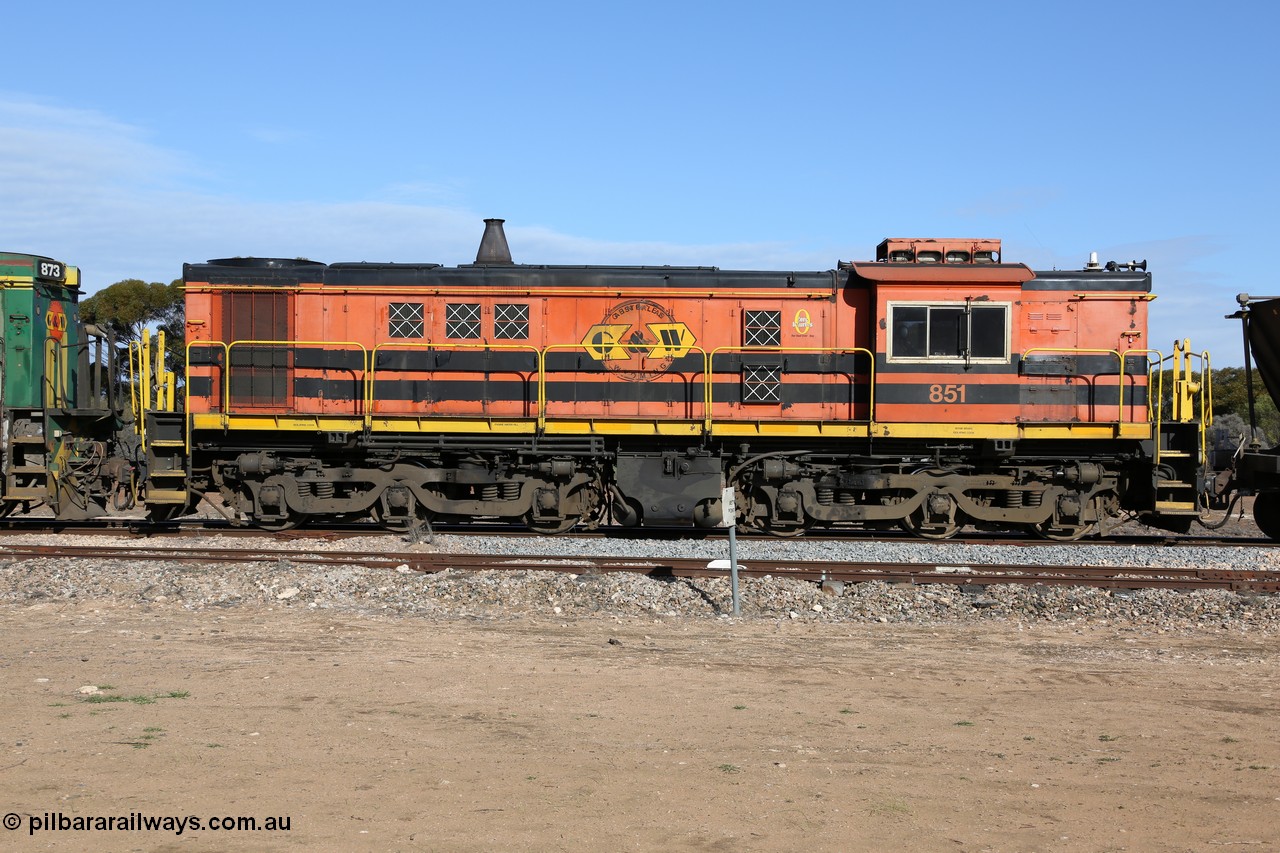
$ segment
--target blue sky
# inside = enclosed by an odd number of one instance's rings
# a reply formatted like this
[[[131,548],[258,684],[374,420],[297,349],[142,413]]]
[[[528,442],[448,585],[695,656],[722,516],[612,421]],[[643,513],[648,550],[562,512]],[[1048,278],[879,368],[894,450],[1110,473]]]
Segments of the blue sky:
[[[1148,259],[1159,297],[1152,307],[1152,344],[1167,351],[1174,337],[1189,336],[1221,365],[1242,363],[1238,325],[1224,320],[1238,292],[1273,293],[1277,167],[1280,5],[1260,3],[616,3],[259,3],[24,3],[4,11],[5,69],[0,78],[0,249],[44,253],[81,266],[89,291],[128,277],[165,281],[180,277],[182,262],[236,255],[465,263],[473,260],[485,216],[503,216],[516,262],[699,264],[730,268],[829,269],[839,260],[867,259],[885,236],[997,237],[1007,259],[1040,268],[1081,266],[1093,250],[1104,260]]]

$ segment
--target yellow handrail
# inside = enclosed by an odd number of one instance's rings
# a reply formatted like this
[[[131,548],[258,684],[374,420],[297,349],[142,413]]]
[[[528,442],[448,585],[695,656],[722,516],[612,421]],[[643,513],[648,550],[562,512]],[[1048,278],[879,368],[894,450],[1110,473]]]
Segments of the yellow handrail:
[[[44,393],[44,405],[48,408],[65,406],[65,379],[62,374],[58,342],[52,338],[45,338],[44,363],[42,381]],[[62,383],[62,394],[59,396],[59,389],[60,379]]]
[[[1124,359],[1139,355],[1146,357],[1148,366],[1147,371],[1147,414],[1148,422],[1153,424],[1155,429],[1155,435],[1159,436],[1159,431],[1162,420],[1162,415],[1160,402],[1162,398],[1163,377],[1158,369],[1154,371],[1150,368],[1152,364],[1151,355],[1157,356],[1155,364],[1159,365],[1164,359],[1163,354],[1158,350],[1150,348],[1127,350],[1123,352]],[[1154,404],[1152,391],[1153,383],[1156,389]]]
[[[206,340],[187,342],[186,357],[188,364],[192,347],[221,347],[224,354],[220,390],[223,428],[227,428],[232,410],[230,389],[232,349],[243,346],[342,347],[361,350],[363,362],[363,421],[366,429],[372,426],[378,372],[377,355],[388,349],[507,351],[527,352],[534,358],[537,377],[536,415],[538,428],[545,428],[547,407],[548,356],[555,351],[588,351],[599,347],[592,343],[553,344],[540,348],[527,344],[502,344],[483,342],[429,342],[389,341],[377,344],[371,351],[355,341],[240,340],[231,342]],[[701,356],[701,418],[706,431],[711,432],[713,417],[714,360],[716,356],[732,353],[747,354],[797,354],[804,353],[865,355],[868,360],[868,424],[874,423],[875,399],[875,356],[871,350],[860,347],[787,347],[727,346],[708,351],[694,344],[685,349],[686,354],[695,353]],[[191,386],[189,372],[184,386],[184,405],[189,427]],[[666,372],[666,368],[637,368],[635,372],[659,375]]]
[[[164,361],[166,350],[166,339],[164,330],[159,330],[156,337],[155,352],[155,370],[156,384],[155,411],[172,412],[174,409],[176,374],[165,367]]]
[[[140,409],[139,405],[137,381],[137,372],[135,360],[140,349],[140,342],[129,341],[127,350],[128,356],[130,406],[135,422],[135,430],[138,434],[141,442],[143,435],[142,419],[139,413]]]
[[[579,343],[575,344],[557,344],[547,345],[539,351],[538,378],[538,429],[544,428],[546,423],[546,357],[551,351],[562,350],[566,351],[577,350],[600,350],[602,345],[597,343]],[[683,347],[686,355],[690,352],[696,352],[702,355],[702,372],[705,380],[701,383],[704,388],[702,403],[705,422],[710,423],[710,387],[705,381],[709,357],[707,351],[695,345]],[[629,369],[629,372],[663,374],[668,368],[659,369]]]
[[[526,344],[499,344],[480,342],[464,342],[436,343],[404,341],[389,341],[375,345],[370,354],[370,359],[366,370],[364,395],[365,411],[364,420],[366,429],[372,426],[373,406],[376,395],[375,383],[377,370],[377,356],[380,351],[390,348],[431,351],[436,350],[474,349],[485,351],[494,350],[528,351],[533,357],[536,371],[541,372],[541,355],[537,347]],[[539,413],[542,407],[539,402]]]
[[[712,349],[707,355],[707,369],[705,373],[705,399],[711,402],[714,379],[714,360],[717,355],[728,353],[752,354],[825,353],[836,354],[866,354],[869,360],[868,399],[868,413],[867,422],[869,427],[874,424],[875,398],[875,357],[871,351],[860,347],[798,347],[766,346],[725,346]],[[705,430],[709,433],[712,428],[712,409],[708,401],[705,422]]]
[[[186,342],[184,363],[186,367],[186,373],[184,385],[184,414],[186,445],[185,450],[189,457],[191,450],[191,434],[194,421],[190,403],[191,387],[190,364],[192,347],[221,347],[224,355],[222,373],[227,373],[225,365],[229,364],[228,346],[225,342],[217,341],[203,341],[198,340]],[[229,414],[227,410],[227,401],[224,397],[217,402],[221,411],[222,426],[225,431],[229,425]],[[214,386],[211,381],[210,385],[211,393]],[[206,365],[212,367],[217,365]]]
[[[361,353],[363,421],[366,428],[371,428],[376,397],[377,355],[386,350],[460,350],[528,352],[534,359],[537,376],[537,427],[546,427],[548,398],[547,391],[549,354],[558,351],[588,351],[599,346],[591,343],[553,344],[541,348],[528,344],[503,344],[483,342],[430,342],[388,341],[375,345],[372,350],[354,341],[284,340],[246,339],[229,343],[211,340],[190,341],[186,345],[186,359],[189,364],[192,347],[217,347],[223,349],[222,377],[220,383],[223,428],[227,428],[232,410],[230,389],[232,349],[247,346],[271,346],[345,348]],[[704,430],[711,432],[713,419],[713,392],[716,373],[715,358],[728,354],[755,355],[782,355],[803,353],[865,355],[868,360],[868,407],[866,423],[875,424],[876,394],[875,353],[862,347],[725,346],[707,350],[691,345],[685,353],[699,353],[702,362],[701,401]],[[1110,355],[1116,359],[1117,373],[1093,375],[1117,375],[1118,387],[1117,424],[1130,423],[1125,414],[1126,358],[1137,355],[1156,356],[1158,366],[1169,359],[1156,349],[1117,350],[1101,348],[1037,347],[1024,350],[1022,358],[1041,353]],[[135,411],[140,413],[138,377],[143,388],[150,388],[152,365],[143,356],[144,344],[130,343],[130,392]],[[176,393],[174,372],[163,369],[163,349],[156,355],[156,407],[172,411]],[[1148,417],[1159,429],[1162,417],[1159,402],[1162,395],[1163,378],[1158,369],[1148,373],[1147,401]],[[1211,380],[1205,379],[1205,392],[1199,400],[1203,427],[1211,420]],[[1188,371],[1191,357],[1202,360],[1202,375],[1208,376],[1209,353],[1181,353],[1188,365],[1180,369]],[[184,386],[184,409],[191,424],[191,385],[189,368]],[[667,368],[639,368],[633,372],[661,375]],[[145,445],[145,430],[140,417],[139,431]],[[144,397],[141,404],[148,408],[151,402]],[[162,332],[156,340],[163,345]],[[823,369],[803,372],[824,373]]]
[[[1110,355],[1116,357],[1118,364],[1118,413],[1117,425],[1132,421],[1126,421],[1124,417],[1124,359],[1120,352],[1114,349],[1086,348],[1070,348],[1034,347],[1023,351],[1022,358],[1024,364],[1028,354],[1037,353],[1079,354]],[[1092,374],[1096,375],[1109,375],[1107,374]]]
[[[231,350],[238,346],[271,346],[347,348],[360,350],[362,361],[362,372],[367,373],[369,362],[369,352],[362,343],[351,341],[280,340],[238,340],[225,345],[226,355],[226,363],[223,370],[224,390],[224,412],[230,414],[231,404],[230,386],[231,372]],[[210,345],[215,342],[205,341],[196,344]]]

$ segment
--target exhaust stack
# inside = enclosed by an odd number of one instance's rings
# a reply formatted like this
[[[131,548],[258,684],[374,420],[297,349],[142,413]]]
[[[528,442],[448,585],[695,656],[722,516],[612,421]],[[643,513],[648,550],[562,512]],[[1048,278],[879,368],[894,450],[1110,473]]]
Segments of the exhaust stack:
[[[480,265],[490,264],[511,265],[513,261],[503,228],[504,219],[485,219],[485,230],[477,254],[475,264]]]

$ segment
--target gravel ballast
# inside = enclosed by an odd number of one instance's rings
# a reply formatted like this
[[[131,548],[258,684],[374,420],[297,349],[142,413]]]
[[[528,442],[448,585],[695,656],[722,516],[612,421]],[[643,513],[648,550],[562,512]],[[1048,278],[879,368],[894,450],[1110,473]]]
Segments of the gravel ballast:
[[[445,618],[568,618],[619,616],[655,618],[727,618],[731,608],[728,579],[670,579],[631,574],[574,574],[557,571],[447,571],[436,574],[345,566],[294,564],[283,556],[273,560],[210,564],[8,557],[0,561],[0,601],[12,603],[91,602],[198,609],[236,606],[298,608]],[[836,596],[812,583],[785,578],[744,579],[741,586],[742,618],[832,622],[933,624],[995,620],[1023,625],[1039,623],[1089,627],[1129,626],[1160,631],[1197,630],[1274,633],[1280,630],[1280,596],[1218,591],[1125,590],[1017,584],[986,586],[849,584]],[[955,566],[991,564],[1073,565],[1275,570],[1280,567],[1280,549],[1261,547],[1162,547],[1067,544],[1031,547],[917,542],[823,541],[741,540],[738,560],[837,560],[863,562],[940,563]],[[525,539],[469,535],[441,535],[418,545],[390,536],[310,542],[205,537],[180,543],[189,546],[380,553],[437,552],[554,557],[669,558],[725,559],[728,545],[722,540],[653,540],[562,537]],[[120,538],[81,536],[6,537],[13,544],[122,545]]]

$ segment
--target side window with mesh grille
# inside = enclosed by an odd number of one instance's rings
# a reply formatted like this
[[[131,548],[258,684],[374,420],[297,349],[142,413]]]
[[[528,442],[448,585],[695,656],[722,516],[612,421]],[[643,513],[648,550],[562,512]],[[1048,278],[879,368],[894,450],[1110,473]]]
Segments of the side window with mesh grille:
[[[528,338],[529,308],[528,304],[494,304],[494,338],[500,340],[524,340]]]
[[[480,337],[480,311],[481,307],[479,303],[448,303],[446,307],[446,313],[445,334],[448,339],[474,339]]]
[[[424,330],[424,316],[422,303],[388,303],[388,337],[393,338],[422,338]]]
[[[781,312],[766,310],[745,310],[743,316],[743,340],[745,346],[779,346],[781,342]]]
[[[777,365],[742,365],[742,400],[744,404],[756,403],[769,404],[781,404],[781,367]]]

